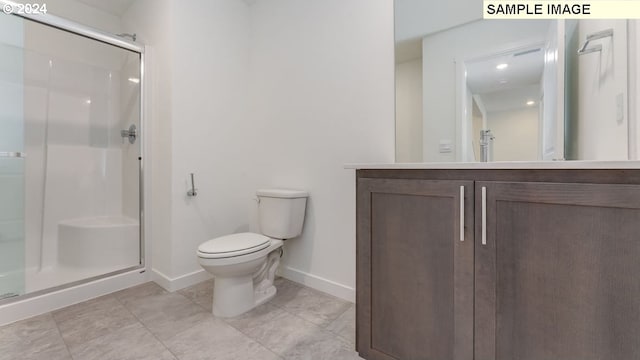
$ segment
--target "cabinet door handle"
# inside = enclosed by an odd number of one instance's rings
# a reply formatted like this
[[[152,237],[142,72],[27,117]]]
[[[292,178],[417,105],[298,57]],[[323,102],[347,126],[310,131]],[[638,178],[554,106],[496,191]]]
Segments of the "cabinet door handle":
[[[462,243],[465,239],[465,188],[464,186],[460,186],[460,236],[460,240]]]
[[[487,239],[486,212],[486,201],[487,203],[486,194],[486,187],[482,187],[481,191],[482,199],[482,237],[481,235],[482,241],[482,245],[487,245]]]

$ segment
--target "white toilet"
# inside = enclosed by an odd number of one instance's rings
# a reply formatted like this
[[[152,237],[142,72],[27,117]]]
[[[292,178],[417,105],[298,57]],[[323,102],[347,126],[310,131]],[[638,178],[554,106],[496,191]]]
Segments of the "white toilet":
[[[214,277],[213,306],[213,314],[220,317],[231,317],[239,315],[275,297],[276,289],[273,284],[276,270],[279,263],[283,241],[299,236],[302,231],[308,193],[304,191],[276,189],[257,190],[258,202],[258,217],[261,234],[251,233],[241,233],[224,236],[210,240],[200,245],[197,252],[200,265]]]

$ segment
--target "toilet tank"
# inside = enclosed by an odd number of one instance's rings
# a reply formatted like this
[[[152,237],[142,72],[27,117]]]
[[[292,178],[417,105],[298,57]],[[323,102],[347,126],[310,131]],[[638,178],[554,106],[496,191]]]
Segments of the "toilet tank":
[[[308,194],[306,191],[281,189],[264,189],[257,191],[258,201],[258,216],[260,231],[263,235],[278,239],[289,239],[299,236],[302,232],[303,225]]]

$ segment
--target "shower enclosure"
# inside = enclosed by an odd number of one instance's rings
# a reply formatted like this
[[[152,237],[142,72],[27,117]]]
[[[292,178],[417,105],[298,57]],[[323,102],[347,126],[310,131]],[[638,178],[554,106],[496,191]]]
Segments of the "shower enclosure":
[[[33,15],[24,17],[0,13],[0,303],[10,302],[24,294],[36,294],[143,266],[141,207],[142,162],[141,119],[143,49],[136,44],[117,37],[80,27],[59,17]]]

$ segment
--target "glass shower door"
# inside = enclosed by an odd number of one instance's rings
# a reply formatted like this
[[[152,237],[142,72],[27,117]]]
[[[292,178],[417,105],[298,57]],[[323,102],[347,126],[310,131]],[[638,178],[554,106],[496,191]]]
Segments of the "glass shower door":
[[[49,291],[139,268],[142,264],[140,212],[141,152],[141,122],[142,52],[28,19],[0,13],[0,304],[15,296]]]
[[[24,85],[23,76],[24,53],[22,44],[23,38],[23,20],[16,17],[7,17],[0,24],[0,300],[24,294],[25,288],[25,174],[23,94]]]

